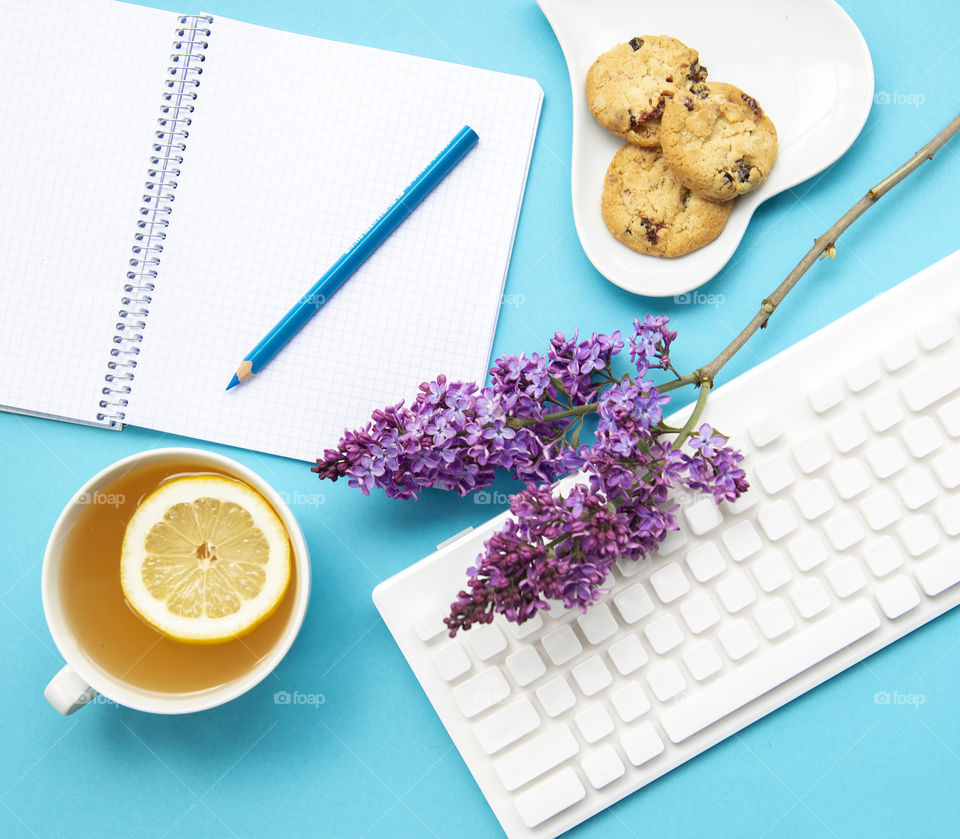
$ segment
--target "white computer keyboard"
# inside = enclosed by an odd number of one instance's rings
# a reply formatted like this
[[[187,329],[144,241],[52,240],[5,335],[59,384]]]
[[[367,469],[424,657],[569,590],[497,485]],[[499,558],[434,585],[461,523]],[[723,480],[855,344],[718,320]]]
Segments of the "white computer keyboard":
[[[554,837],[960,602],[960,274],[960,250],[711,394],[705,417],[743,449],[751,490],[735,503],[718,508],[708,499],[683,502],[680,527],[649,560],[617,563],[610,592],[585,615],[556,608],[518,627],[501,619],[449,638],[441,621],[486,538],[503,524],[503,514],[379,585],[372,596],[382,616],[509,837]]]

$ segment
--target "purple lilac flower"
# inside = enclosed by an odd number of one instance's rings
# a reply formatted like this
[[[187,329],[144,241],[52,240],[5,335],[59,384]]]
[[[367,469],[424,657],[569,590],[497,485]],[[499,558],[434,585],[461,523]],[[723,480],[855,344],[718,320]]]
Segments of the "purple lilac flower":
[[[671,398],[646,377],[653,370],[673,370],[668,353],[677,333],[669,329],[666,316],[634,320],[634,334],[626,342],[638,376],[614,377],[611,362],[626,345],[619,332],[582,339],[555,334],[545,355],[503,356],[490,369],[490,386],[447,380],[444,375],[424,384],[409,407],[402,402],[374,412],[366,427],[349,432],[312,467],[321,479],[345,478],[365,495],[378,486],[393,498],[414,498],[426,487],[454,490],[462,495],[489,485],[500,467],[526,483],[525,489],[510,498],[512,518],[487,541],[445,621],[451,634],[502,614],[509,620],[521,623],[557,601],[584,611],[601,595],[612,565],[618,558],[639,559],[651,553],[677,524],[672,496],[681,487],[710,494],[718,502],[735,499],[748,488],[739,453],[707,423],[689,438],[687,450],[676,449],[663,436],[662,415]],[[598,413],[596,441],[589,445],[577,445],[583,414]],[[562,496],[550,486],[557,477],[578,469],[582,477]]]

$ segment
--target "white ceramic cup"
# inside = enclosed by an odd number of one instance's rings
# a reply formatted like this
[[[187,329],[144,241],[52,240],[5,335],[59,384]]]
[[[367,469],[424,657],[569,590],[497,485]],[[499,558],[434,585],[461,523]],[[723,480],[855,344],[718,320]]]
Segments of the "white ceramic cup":
[[[290,648],[301,626],[308,604],[310,585],[310,566],[308,549],[299,525],[282,497],[262,478],[244,466],[222,455],[198,449],[172,447],[146,451],[119,460],[94,476],[80,488],[59,516],[48,541],[43,561],[41,584],[43,609],[50,632],[66,664],[45,688],[44,695],[60,714],[68,715],[87,704],[99,694],[121,705],[138,710],[163,714],[191,713],[218,706],[239,696],[263,680],[276,666]],[[283,522],[290,540],[297,576],[296,599],[286,627],[273,649],[253,668],[235,680],[211,689],[183,694],[147,690],[119,679],[102,668],[80,647],[65,617],[61,599],[59,578],[66,536],[84,508],[84,500],[93,497],[114,479],[136,467],[167,461],[191,460],[202,469],[205,464],[231,474],[257,490],[274,508]]]

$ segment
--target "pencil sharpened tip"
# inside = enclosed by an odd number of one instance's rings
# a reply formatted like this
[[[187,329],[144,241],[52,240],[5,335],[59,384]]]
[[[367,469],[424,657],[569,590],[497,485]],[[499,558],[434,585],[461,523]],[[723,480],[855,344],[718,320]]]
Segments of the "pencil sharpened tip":
[[[228,391],[239,384],[239,380],[237,376],[238,375],[234,375],[231,380],[229,384],[227,385],[226,390]]]

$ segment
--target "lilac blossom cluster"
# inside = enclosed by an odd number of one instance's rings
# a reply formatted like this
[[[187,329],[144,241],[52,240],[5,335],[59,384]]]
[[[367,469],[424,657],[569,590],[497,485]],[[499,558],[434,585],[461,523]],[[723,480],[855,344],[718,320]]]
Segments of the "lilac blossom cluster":
[[[335,450],[327,450],[312,470],[331,481],[343,477],[365,494],[378,485],[395,498],[415,498],[423,487],[452,489],[463,495],[489,485],[502,467],[527,485],[510,499],[511,520],[486,543],[445,621],[452,635],[477,623],[489,623],[497,613],[521,623],[555,601],[585,611],[600,595],[613,562],[621,557],[637,560],[655,550],[666,534],[677,526],[672,494],[682,487],[710,494],[718,502],[736,499],[748,486],[739,464],[743,457],[706,423],[693,432],[697,411],[684,429],[670,429],[662,419],[672,388],[693,382],[693,376],[679,377],[668,356],[676,332],[669,330],[667,317],[634,320],[634,333],[625,343],[619,332],[587,338],[554,336],[545,355],[505,356],[495,361],[489,386],[447,381],[444,375],[422,385],[414,403],[377,410],[368,426],[345,434]],[[611,368],[613,359],[626,345],[636,374],[615,376]],[[585,415],[598,413],[594,443],[580,445],[579,437]],[[561,493],[549,483],[572,470],[579,470],[572,487]],[[648,376],[654,371],[667,371],[676,378],[658,386]],[[673,443],[664,435],[677,434]]]
[[[506,469],[525,482],[548,482],[580,464],[575,453],[561,441],[570,424],[570,417],[551,419],[551,415],[595,404],[600,389],[611,381],[610,361],[625,346],[619,332],[609,336],[595,334],[583,341],[556,333],[546,355],[507,356],[497,359],[490,372],[491,384],[481,388],[476,383],[450,382],[442,375],[420,386],[420,391],[409,408],[402,403],[374,412],[371,423],[356,431],[346,431],[336,450],[327,450],[313,469],[321,479],[347,477],[349,484],[367,495],[375,486],[384,489],[389,497],[416,498],[422,488],[450,489],[464,495],[491,484],[498,468]]]

